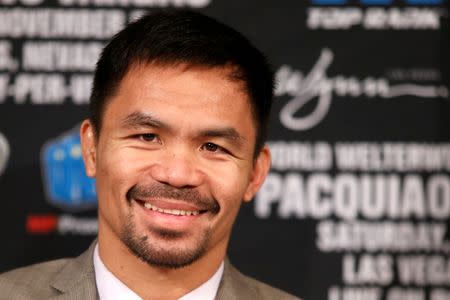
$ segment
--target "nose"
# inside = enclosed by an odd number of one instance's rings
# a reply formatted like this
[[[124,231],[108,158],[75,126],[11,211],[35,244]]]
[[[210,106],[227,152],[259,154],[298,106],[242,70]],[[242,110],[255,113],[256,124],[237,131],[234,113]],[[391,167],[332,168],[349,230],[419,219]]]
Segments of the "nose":
[[[191,155],[186,151],[178,150],[165,154],[167,155],[162,155],[158,161],[151,166],[151,175],[153,179],[161,183],[169,185],[178,188],[192,188],[201,184],[203,174],[200,169],[199,163],[195,160],[195,155]]]

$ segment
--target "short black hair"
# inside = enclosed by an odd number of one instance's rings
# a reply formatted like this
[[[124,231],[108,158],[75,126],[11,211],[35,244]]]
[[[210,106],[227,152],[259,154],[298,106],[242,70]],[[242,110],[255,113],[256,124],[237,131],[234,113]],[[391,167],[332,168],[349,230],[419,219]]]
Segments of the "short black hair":
[[[182,9],[169,8],[152,11],[136,21],[131,23],[113,37],[103,50],[96,67],[90,102],[90,119],[97,136],[101,128],[102,118],[107,102],[117,91],[122,80],[131,67],[136,64],[147,64],[153,63],[167,65],[186,64],[191,67],[222,67],[230,66],[234,71],[232,75],[233,79],[242,81],[250,98],[257,131],[255,150],[255,156],[261,149],[267,136],[267,126],[273,97],[274,77],[273,72],[265,56],[245,38],[242,34],[228,26],[198,12]]]

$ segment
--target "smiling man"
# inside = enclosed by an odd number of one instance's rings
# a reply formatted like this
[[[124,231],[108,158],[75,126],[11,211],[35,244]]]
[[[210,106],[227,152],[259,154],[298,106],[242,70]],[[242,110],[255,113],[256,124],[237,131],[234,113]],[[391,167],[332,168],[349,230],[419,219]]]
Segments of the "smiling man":
[[[97,65],[90,105],[91,116],[82,123],[80,134],[87,175],[96,178],[99,207],[99,239],[79,258],[58,260],[9,272],[0,277],[1,299],[46,299],[57,296],[68,299],[298,299],[290,295],[241,274],[225,258],[232,227],[242,202],[250,201],[263,183],[270,166],[270,153],[264,142],[272,97],[273,75],[263,55],[236,31],[204,15],[184,10],[164,10],[147,15],[118,33],[105,48]]]

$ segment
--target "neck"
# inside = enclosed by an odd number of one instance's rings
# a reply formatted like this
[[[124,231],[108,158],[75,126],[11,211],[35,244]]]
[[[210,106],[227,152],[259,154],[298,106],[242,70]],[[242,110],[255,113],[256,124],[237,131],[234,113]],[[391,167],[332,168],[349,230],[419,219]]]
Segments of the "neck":
[[[146,300],[173,299],[178,299],[198,287],[209,279],[218,269],[225,256],[226,248],[226,242],[206,252],[204,256],[188,266],[176,269],[163,268],[150,265],[137,257],[122,242],[115,234],[104,234],[103,230],[100,226],[98,240],[100,257],[107,269],[132,290],[142,298]]]

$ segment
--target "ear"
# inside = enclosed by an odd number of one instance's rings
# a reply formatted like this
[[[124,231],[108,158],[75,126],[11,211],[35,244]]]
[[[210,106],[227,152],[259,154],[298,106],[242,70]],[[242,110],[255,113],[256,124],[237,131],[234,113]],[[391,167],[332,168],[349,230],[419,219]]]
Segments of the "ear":
[[[90,177],[96,177],[96,139],[92,123],[88,120],[84,120],[80,128],[80,136],[81,140],[82,154],[84,162],[86,174]]]
[[[245,193],[243,199],[245,202],[249,202],[255,195],[260,188],[264,181],[270,169],[271,163],[271,158],[270,151],[268,146],[264,146],[258,155],[255,161],[250,179],[250,181],[248,185]]]

